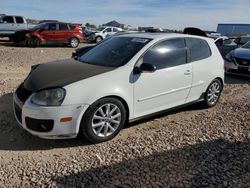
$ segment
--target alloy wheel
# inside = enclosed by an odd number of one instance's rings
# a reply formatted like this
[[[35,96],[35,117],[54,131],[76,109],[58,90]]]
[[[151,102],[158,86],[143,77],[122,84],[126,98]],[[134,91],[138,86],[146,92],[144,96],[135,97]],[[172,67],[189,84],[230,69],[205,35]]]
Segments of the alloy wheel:
[[[74,38],[72,39],[71,39],[70,43],[72,47],[77,47],[78,45],[78,40]]]
[[[92,129],[95,135],[96,135],[100,137],[107,137],[113,134],[118,128],[121,122],[121,112],[118,106],[112,103],[108,103],[103,105],[96,110],[92,119]]]
[[[208,90],[207,99],[210,104],[213,105],[218,101],[220,95],[221,89],[221,87],[219,83],[217,82],[213,82],[215,83],[212,83]]]

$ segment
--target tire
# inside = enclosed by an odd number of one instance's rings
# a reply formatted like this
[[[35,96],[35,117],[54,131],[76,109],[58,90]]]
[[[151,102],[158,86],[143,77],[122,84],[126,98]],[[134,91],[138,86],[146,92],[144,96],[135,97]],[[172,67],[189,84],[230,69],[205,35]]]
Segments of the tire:
[[[204,97],[204,102],[203,100],[204,107],[209,108],[210,108],[216,105],[219,100],[223,87],[223,86],[220,80],[216,79],[214,79],[210,84],[207,89]]]
[[[96,43],[98,43],[102,41],[104,39],[100,36],[97,36],[95,40]]]
[[[115,98],[104,98],[97,101],[90,106],[86,112],[82,120],[80,128],[79,135],[86,139],[90,142],[96,144],[94,143],[99,143],[104,142],[110,140],[116,136],[120,131],[123,127],[126,121],[126,110],[122,102],[119,100]]]
[[[34,47],[39,47],[40,46],[40,42],[38,38],[34,37],[30,37],[32,38],[27,39],[27,46],[29,47],[36,48]]]
[[[78,47],[79,43],[80,43],[78,39],[74,37],[70,39],[69,42],[70,46],[73,48],[74,48]]]

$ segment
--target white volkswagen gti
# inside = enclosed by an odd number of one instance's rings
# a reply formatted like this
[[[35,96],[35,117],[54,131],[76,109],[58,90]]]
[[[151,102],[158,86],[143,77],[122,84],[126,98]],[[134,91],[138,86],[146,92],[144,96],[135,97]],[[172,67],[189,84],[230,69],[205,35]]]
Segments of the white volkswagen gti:
[[[138,34],[128,34],[112,37],[87,51],[77,61],[73,59],[66,60],[33,66],[31,71],[27,77],[14,93],[14,110],[16,118],[21,127],[34,135],[48,139],[71,138],[82,136],[93,143],[97,143],[109,140],[116,136],[126,123],[150,116],[160,112],[196,102],[203,101],[205,107],[214,107],[218,101],[224,84],[224,62],[213,40],[208,38],[181,34],[136,33]]]

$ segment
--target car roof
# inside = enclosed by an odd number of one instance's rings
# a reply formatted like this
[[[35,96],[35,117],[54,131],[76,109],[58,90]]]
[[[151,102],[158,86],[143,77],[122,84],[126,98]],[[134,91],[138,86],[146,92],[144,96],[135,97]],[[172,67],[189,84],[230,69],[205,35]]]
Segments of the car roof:
[[[117,37],[130,37],[147,38],[155,40],[153,39],[160,39],[158,40],[166,38],[183,37],[186,37],[199,38],[207,40],[214,40],[207,37],[198,36],[194,35],[183,34],[175,33],[152,33],[146,32],[142,32],[140,33],[128,33],[120,35],[117,35]]]
[[[44,22],[40,24],[65,24],[78,25],[76,24],[69,23],[65,22],[53,21],[52,21],[47,21],[49,22]]]

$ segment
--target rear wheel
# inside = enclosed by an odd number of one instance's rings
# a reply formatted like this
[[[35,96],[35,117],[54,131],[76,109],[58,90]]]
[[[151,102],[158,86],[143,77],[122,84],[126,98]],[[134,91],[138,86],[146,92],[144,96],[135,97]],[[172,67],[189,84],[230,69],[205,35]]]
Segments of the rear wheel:
[[[74,48],[78,47],[79,43],[79,40],[77,38],[73,37],[74,38],[71,38],[69,42],[70,46]]]
[[[39,46],[40,44],[40,43],[39,39],[35,37],[30,37],[32,38],[27,39],[27,43],[28,47],[33,47],[34,48]]]
[[[204,103],[205,107],[209,108],[215,106],[217,103],[220,97],[222,90],[223,87],[221,82],[219,81],[221,80],[216,79],[214,80],[213,80],[211,84],[209,86],[205,94]]]
[[[125,123],[126,119],[126,111],[124,106],[121,101],[115,98],[103,98],[91,105],[85,114],[82,121],[80,130],[79,134],[83,136],[89,141],[92,143],[98,143],[102,142],[107,141],[115,137],[120,131],[123,127]]]

